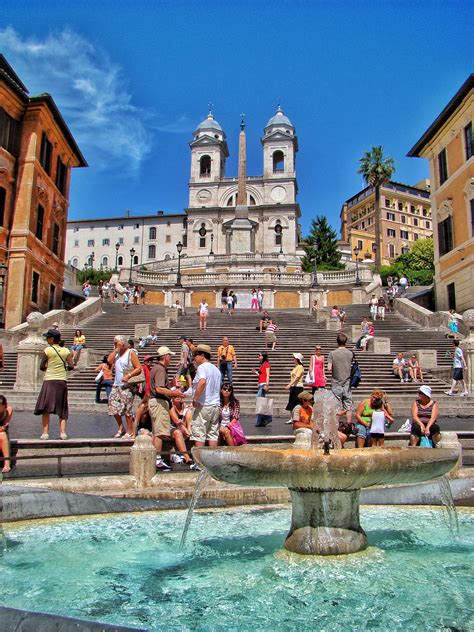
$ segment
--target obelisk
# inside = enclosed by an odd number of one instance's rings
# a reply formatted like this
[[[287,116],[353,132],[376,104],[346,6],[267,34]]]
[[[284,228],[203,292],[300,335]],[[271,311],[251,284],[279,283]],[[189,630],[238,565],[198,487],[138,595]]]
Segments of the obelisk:
[[[238,187],[236,207],[236,218],[248,218],[247,194],[246,187],[246,145],[245,122],[245,115],[241,114],[241,124],[240,122],[241,131],[239,137],[239,147],[238,170]]]

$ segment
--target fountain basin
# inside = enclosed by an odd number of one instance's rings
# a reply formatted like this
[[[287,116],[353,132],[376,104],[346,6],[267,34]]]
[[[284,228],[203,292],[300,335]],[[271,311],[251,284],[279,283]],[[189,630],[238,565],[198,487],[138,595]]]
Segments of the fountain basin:
[[[356,552],[367,548],[367,537],[359,522],[359,497],[361,488],[378,485],[419,483],[443,476],[455,466],[459,457],[458,449],[432,449],[403,447],[335,450],[326,456],[319,450],[311,450],[282,445],[273,446],[201,447],[193,448],[193,456],[215,479],[228,483],[246,486],[288,487],[292,498],[292,523],[284,547],[293,552],[306,555],[338,555]]]

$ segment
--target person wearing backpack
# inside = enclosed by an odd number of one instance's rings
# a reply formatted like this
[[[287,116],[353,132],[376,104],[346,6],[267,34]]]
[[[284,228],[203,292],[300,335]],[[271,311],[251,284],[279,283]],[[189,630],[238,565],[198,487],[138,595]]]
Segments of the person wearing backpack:
[[[345,416],[348,424],[352,424],[352,413],[353,403],[351,387],[351,374],[354,357],[354,353],[350,350],[346,348],[347,336],[341,332],[337,337],[336,340],[338,346],[336,350],[331,351],[328,356],[328,372],[331,376],[331,389],[338,402],[339,408],[337,414],[342,417]]]

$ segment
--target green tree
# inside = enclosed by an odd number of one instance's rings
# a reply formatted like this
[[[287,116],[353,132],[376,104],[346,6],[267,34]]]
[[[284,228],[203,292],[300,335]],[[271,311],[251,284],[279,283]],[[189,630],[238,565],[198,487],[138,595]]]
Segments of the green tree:
[[[311,222],[311,227],[309,236],[304,239],[305,243],[304,247],[306,254],[302,260],[302,267],[304,271],[311,272],[314,268],[314,259],[316,258],[317,267],[320,269],[340,269],[343,267],[340,262],[341,255],[337,248],[337,233],[329,224],[326,217],[317,215]]]
[[[374,188],[375,192],[374,217],[375,244],[376,248],[375,257],[375,269],[379,271],[381,263],[381,241],[380,218],[380,187],[385,183],[390,181],[395,171],[394,159],[384,156],[382,146],[374,146],[370,151],[366,151],[363,156],[359,160],[360,166],[357,173],[361,174],[368,185]]]
[[[411,270],[418,271],[434,271],[434,242],[433,238],[428,238],[424,239],[420,239],[415,242],[406,255],[408,266]]]

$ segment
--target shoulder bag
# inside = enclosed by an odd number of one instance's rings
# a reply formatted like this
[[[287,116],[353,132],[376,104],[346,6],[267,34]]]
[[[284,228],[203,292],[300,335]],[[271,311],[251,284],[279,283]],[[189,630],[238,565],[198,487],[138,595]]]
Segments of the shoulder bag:
[[[358,387],[362,379],[360,367],[357,361],[355,354],[353,352],[353,355],[350,376],[350,385],[351,389]]]

